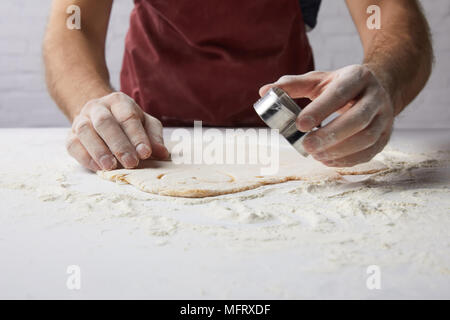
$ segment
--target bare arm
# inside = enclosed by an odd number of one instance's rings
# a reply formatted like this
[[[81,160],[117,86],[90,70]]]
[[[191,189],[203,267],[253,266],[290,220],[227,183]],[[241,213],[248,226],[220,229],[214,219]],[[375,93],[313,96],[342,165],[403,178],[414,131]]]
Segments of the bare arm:
[[[53,0],[50,18],[44,42],[43,51],[48,89],[51,95],[59,107],[73,124],[67,140],[67,151],[83,166],[93,171],[116,169],[120,163],[124,168],[135,168],[139,161],[153,156],[157,158],[168,158],[168,152],[164,145],[162,134],[162,126],[159,120],[143,112],[133,99],[121,92],[115,92],[109,83],[109,75],[105,60],[105,42],[112,4],[112,0]],[[81,10],[81,30],[71,30],[66,27],[67,9],[71,5],[78,5]]]
[[[346,0],[349,9],[360,36],[364,51],[364,62],[374,72],[390,94],[394,102],[395,114],[400,113],[417,95],[424,86],[430,75],[432,67],[433,56],[428,24],[421,10],[420,6],[416,0],[379,0],[374,3],[381,8],[381,28],[370,30],[366,25],[367,14],[366,10],[369,5],[374,4],[373,0]]]
[[[59,107],[72,122],[81,109],[89,100],[102,97],[114,91],[109,84],[109,74],[106,66],[105,55],[105,41],[112,4],[112,0],[53,0],[47,31],[44,40],[43,52],[46,70],[46,78],[49,92]],[[66,20],[68,16],[65,9],[73,4],[78,5],[81,9],[81,19],[82,23],[81,30],[71,30],[66,27]]]
[[[311,72],[303,75],[285,76],[274,83],[261,88],[259,93],[263,94],[272,86],[280,87],[293,97],[308,97],[313,101],[303,109],[297,119],[297,128],[305,132],[309,131],[303,142],[305,149],[316,159],[329,166],[345,167],[368,161],[383,149],[389,140],[395,116],[417,95],[424,86],[431,72],[432,60],[432,50],[427,23],[416,0],[347,0],[347,4],[359,33],[364,50],[364,62],[329,72]],[[366,23],[368,16],[366,9],[375,2],[381,9],[381,29],[370,30]],[[335,111],[341,115],[317,130],[311,131],[315,127]]]

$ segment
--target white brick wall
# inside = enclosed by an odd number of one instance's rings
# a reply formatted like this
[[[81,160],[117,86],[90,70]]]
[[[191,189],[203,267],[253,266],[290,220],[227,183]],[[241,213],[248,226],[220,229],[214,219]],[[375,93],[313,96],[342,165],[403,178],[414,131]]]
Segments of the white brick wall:
[[[0,127],[40,127],[69,125],[48,95],[44,84],[41,54],[41,44],[51,0],[0,0],[0,18]],[[419,96],[399,117],[396,123],[397,127],[435,128],[450,127],[450,1],[444,0],[422,1],[433,33],[436,63],[432,77],[426,88]],[[317,69],[330,70],[346,65],[360,62],[362,58],[362,50],[357,34],[343,0],[323,0],[318,25],[309,35],[314,50]],[[115,0],[111,20],[107,45],[107,58],[114,86],[119,87],[119,75],[123,50],[123,41],[128,25],[129,13],[133,6],[132,0]]]

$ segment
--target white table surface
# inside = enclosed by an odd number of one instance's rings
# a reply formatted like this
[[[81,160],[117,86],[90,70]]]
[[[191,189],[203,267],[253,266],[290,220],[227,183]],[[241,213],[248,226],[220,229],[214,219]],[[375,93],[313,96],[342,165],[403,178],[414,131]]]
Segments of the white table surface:
[[[276,241],[258,240],[259,233],[253,230],[261,225],[208,217],[208,211],[226,207],[231,214],[240,205],[251,206],[253,200],[229,196],[214,204],[197,202],[189,206],[183,201],[154,196],[138,204],[148,206],[148,218],[142,212],[133,217],[134,202],[119,198],[116,194],[140,194],[133,187],[113,184],[78,167],[66,154],[64,144],[67,129],[0,129],[0,298],[56,298],[71,299],[94,298],[209,299],[270,299],[329,298],[450,298],[450,264],[444,253],[449,253],[450,243],[449,202],[431,197],[411,217],[420,217],[420,211],[428,217],[422,222],[407,221],[402,228],[411,228],[411,237],[396,238],[395,233],[408,234],[397,225],[387,237],[393,241],[385,244],[385,249],[364,250],[376,240],[384,241],[384,235],[372,228],[372,223],[379,223],[378,217],[371,216],[364,220],[346,218],[347,226],[335,231],[332,226],[326,233],[318,233],[313,229],[292,229],[284,240],[278,232]],[[395,130],[390,145],[401,150],[423,152],[450,150],[450,130]],[[427,181],[402,180],[408,190],[422,191],[449,184],[448,168],[429,168],[422,177]],[[40,192],[57,181],[59,177],[49,174],[46,178],[37,173],[57,171],[61,167],[68,172],[64,178],[65,187],[88,196],[75,199],[53,199]],[[258,201],[271,202],[302,186],[300,181],[281,185],[264,187],[265,193]],[[367,265],[381,265],[382,290],[370,290],[366,287]],[[66,285],[68,275],[65,271],[70,264],[81,267],[81,290],[69,290]],[[90,199],[96,194],[112,194],[116,196],[79,204],[77,199]],[[38,174],[30,179],[43,186],[35,190],[27,185],[27,177],[34,173]],[[297,203],[291,203],[295,207],[301,207],[308,194],[299,194]],[[436,217],[443,220],[436,223],[433,213],[434,208],[449,211]],[[429,229],[425,236],[413,237],[421,226]],[[101,201],[107,202],[105,212],[95,211]],[[11,185],[11,175],[17,175],[17,185]],[[396,256],[394,260],[382,260],[388,256]],[[361,231],[351,225],[362,224]],[[90,206],[94,208],[93,212],[83,211]],[[170,218],[165,229],[165,214]],[[417,255],[426,255],[427,259],[418,259]],[[122,207],[129,211],[120,216]],[[301,236],[291,232],[305,232]],[[117,209],[119,214],[110,213]]]

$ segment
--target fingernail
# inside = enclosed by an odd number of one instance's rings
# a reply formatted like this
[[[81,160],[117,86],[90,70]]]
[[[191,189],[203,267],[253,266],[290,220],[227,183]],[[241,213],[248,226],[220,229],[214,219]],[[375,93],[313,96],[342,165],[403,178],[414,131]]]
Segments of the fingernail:
[[[303,145],[305,149],[308,153],[314,153],[322,144],[322,139],[316,136],[308,136],[304,139],[303,144]]]
[[[133,155],[129,153],[124,153],[121,158],[123,163],[125,167],[130,168],[137,166],[138,162],[138,159]]]
[[[142,159],[148,158],[149,157],[151,153],[151,149],[146,144],[142,143],[136,147],[136,150]]]
[[[93,170],[91,171],[96,171],[101,170],[101,169],[93,159],[91,159],[89,163],[89,169]]]
[[[115,168],[117,163],[115,158],[111,156],[107,155],[103,155],[105,156],[100,157],[99,161],[102,168],[102,169],[107,170],[111,170],[111,169]]]
[[[315,121],[313,117],[311,116],[306,116],[298,118],[297,123],[297,129],[303,132],[305,132],[309,131],[315,127]]]
[[[266,85],[262,86],[259,90],[259,95],[262,97],[265,93],[266,92],[269,85]]]

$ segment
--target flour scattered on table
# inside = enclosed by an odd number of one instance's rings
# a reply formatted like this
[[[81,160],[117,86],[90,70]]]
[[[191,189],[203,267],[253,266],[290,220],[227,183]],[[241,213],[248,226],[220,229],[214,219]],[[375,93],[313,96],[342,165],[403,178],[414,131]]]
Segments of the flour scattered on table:
[[[366,265],[374,262],[381,265],[397,265],[406,264],[423,272],[434,272],[450,274],[448,249],[450,245],[449,228],[450,224],[449,153],[442,152],[431,155],[409,154],[386,148],[377,158],[386,169],[374,174],[327,181],[291,181],[281,184],[263,186],[252,190],[206,198],[176,198],[145,193],[127,185],[117,185],[90,175],[87,184],[82,184],[88,174],[73,163],[62,166],[61,161],[19,172],[0,172],[0,188],[19,193],[27,199],[22,205],[29,207],[29,214],[43,215],[56,223],[81,223],[98,225],[99,231],[111,229],[116,225],[127,226],[131,236],[136,233],[147,233],[151,241],[158,245],[168,245],[186,234],[194,234],[213,246],[226,246],[234,250],[276,250],[282,247],[292,247],[305,252],[314,249],[311,253],[321,259],[320,267],[325,271],[347,264]],[[32,201],[39,201],[45,205],[45,212],[33,208]],[[1,217],[14,216],[15,212],[2,212]]]

